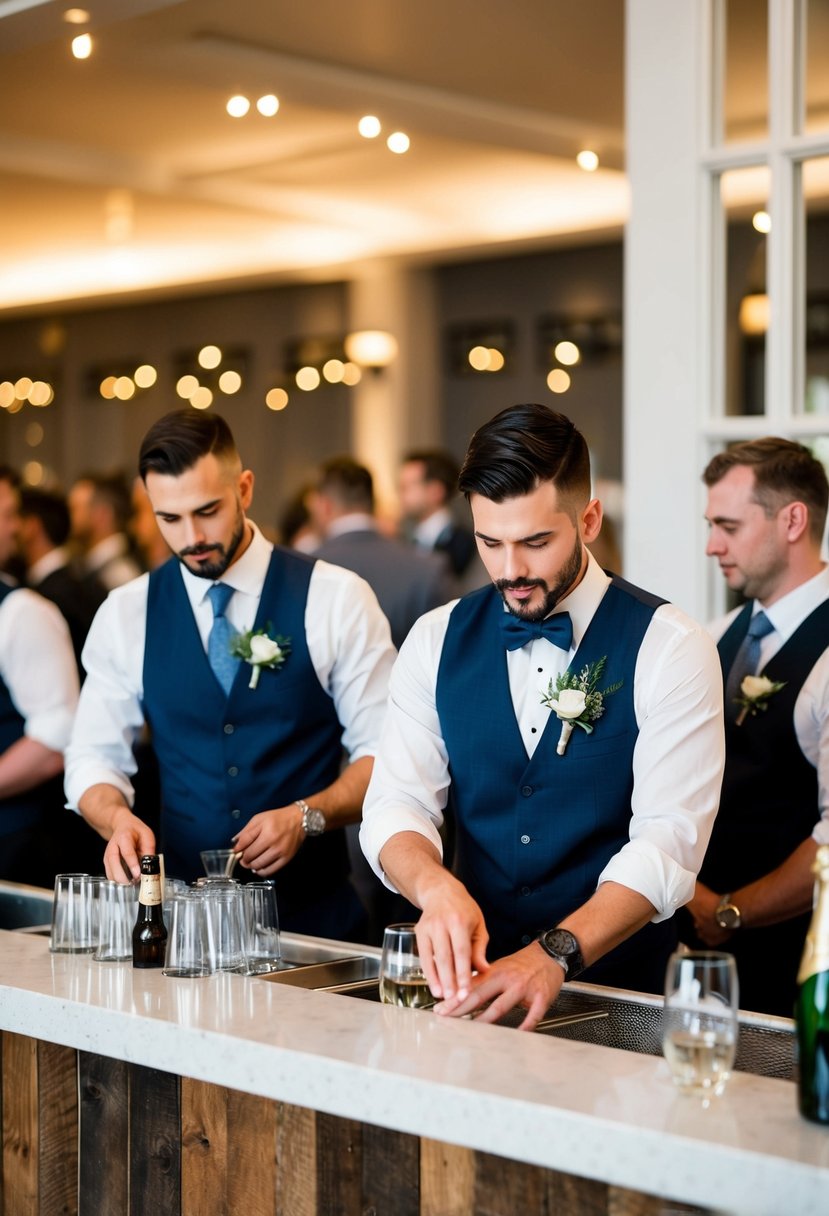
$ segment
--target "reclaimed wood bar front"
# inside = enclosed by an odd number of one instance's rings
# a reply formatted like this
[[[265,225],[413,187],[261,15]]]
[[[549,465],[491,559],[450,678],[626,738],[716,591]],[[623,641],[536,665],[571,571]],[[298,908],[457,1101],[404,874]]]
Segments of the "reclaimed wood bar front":
[[[829,1184],[829,1135],[798,1119],[792,1083],[736,1073],[723,1097],[706,1107],[675,1092],[663,1060],[644,1055],[475,1024],[227,974],[186,982],[78,956],[52,956],[43,937],[0,931],[0,1027],[2,1034],[3,1216],[51,1213],[209,1214],[448,1216],[525,1212],[653,1216],[671,1209],[659,1197],[722,1212],[823,1215]]]

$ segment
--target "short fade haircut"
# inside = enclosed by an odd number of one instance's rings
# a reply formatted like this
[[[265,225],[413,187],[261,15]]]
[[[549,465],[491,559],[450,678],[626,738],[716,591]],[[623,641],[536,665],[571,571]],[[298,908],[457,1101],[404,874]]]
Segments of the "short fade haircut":
[[[427,482],[438,482],[443,486],[447,502],[458,492],[458,485],[459,467],[455,459],[446,451],[434,449],[424,449],[407,452],[403,459],[402,464],[417,463],[423,465],[423,480]]]
[[[203,457],[211,454],[219,458],[239,460],[238,450],[227,422],[218,414],[202,412],[189,408],[170,412],[155,422],[144,437],[139,454],[139,475],[145,482],[148,471],[178,477],[190,469]]]
[[[701,477],[708,488],[716,484],[735,467],[747,467],[753,471],[755,479],[753,498],[769,519],[790,502],[802,502],[808,507],[810,535],[816,544],[822,544],[829,502],[829,483],[824,465],[802,444],[777,437],[770,436],[754,440],[736,443],[712,458]]]
[[[372,475],[368,469],[348,456],[341,456],[330,459],[323,464],[316,485],[317,491],[332,499],[339,507],[370,513],[374,511],[374,495]]]
[[[503,410],[473,434],[459,478],[459,488],[466,497],[476,493],[496,503],[531,493],[543,482],[553,482],[562,501],[567,500],[571,504],[589,502],[591,483],[589,451],[584,437],[567,417],[537,403],[516,405]]]
[[[20,497],[20,514],[22,518],[33,517],[39,520],[44,532],[50,543],[56,547],[64,545],[68,541],[71,529],[70,514],[65,498],[61,494],[30,488],[22,489]]]

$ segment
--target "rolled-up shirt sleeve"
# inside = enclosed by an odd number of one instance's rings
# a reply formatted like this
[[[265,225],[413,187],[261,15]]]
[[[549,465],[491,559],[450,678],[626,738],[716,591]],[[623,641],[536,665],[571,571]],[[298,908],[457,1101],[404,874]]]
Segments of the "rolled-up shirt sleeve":
[[[132,747],[144,722],[142,695],[144,645],[148,576],[144,575],[110,593],[95,615],[82,654],[82,661],[87,674],[81,692],[76,719],[66,757],[65,791],[68,805],[77,811],[79,800],[87,789],[96,784],[111,784],[121,791],[131,807],[134,801],[134,791],[129,778],[137,769]]]
[[[391,674],[388,708],[372,776],[365,800],[360,837],[361,848],[377,876],[392,890],[396,889],[384,873],[379,856],[386,842],[395,834],[406,831],[417,832],[432,842],[442,857],[442,842],[439,832],[448,798],[450,780],[447,751],[441,734],[435,699],[438,663],[451,610],[457,601],[452,601],[420,618],[406,638]]]
[[[63,617],[55,605],[33,591],[22,588],[7,596],[0,607],[0,673],[15,707],[24,720],[24,734],[53,751],[63,752],[69,739],[78,699],[78,674],[68,628]]]
[[[693,896],[696,877],[705,854],[718,806],[725,757],[721,670],[714,643],[704,629],[669,604],[658,608],[640,647],[635,674],[634,703],[639,732],[634,751],[630,839],[603,869],[598,882],[615,881],[644,895],[658,909],[654,921],[665,920]]]

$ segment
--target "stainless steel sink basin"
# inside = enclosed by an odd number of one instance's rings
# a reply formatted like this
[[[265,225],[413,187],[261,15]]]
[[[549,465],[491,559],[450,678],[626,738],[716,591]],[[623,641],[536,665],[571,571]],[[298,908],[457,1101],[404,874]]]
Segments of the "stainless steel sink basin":
[[[653,1055],[661,1055],[662,998],[577,982],[565,987],[541,1024],[538,1033]],[[739,1039],[736,1070],[791,1080],[795,1077],[794,1053],[795,1035],[794,1021],[740,1010],[739,1021]],[[358,998],[379,1001],[377,981],[340,988],[327,985],[327,990]],[[500,1025],[515,1028],[523,1018],[523,1012],[514,1011],[501,1020]]]
[[[0,929],[14,930],[23,929],[36,931],[44,926],[50,932],[52,913],[53,892],[48,889],[7,881],[0,881]]]
[[[289,969],[267,973],[259,977],[268,981],[316,990],[345,992],[357,985],[361,990],[366,987],[378,989],[379,959],[360,955],[310,964],[302,964]]]

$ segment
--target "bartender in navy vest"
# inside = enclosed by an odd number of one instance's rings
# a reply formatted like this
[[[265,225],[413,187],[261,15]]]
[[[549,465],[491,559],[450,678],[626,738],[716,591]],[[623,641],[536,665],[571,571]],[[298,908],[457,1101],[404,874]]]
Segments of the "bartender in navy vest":
[[[710,528],[707,553],[717,559],[729,588],[746,598],[746,603],[710,626],[718,646],[725,688],[726,762],[720,809],[690,909],[696,936],[684,935],[690,943],[725,949],[737,957],[741,1007],[792,1017],[797,971],[809,922],[814,880],[811,867],[819,843],[829,843],[829,569],[820,557],[829,493],[824,466],[801,444],[772,436],[734,445],[711,460],[702,477],[709,489],[706,516]]]
[[[350,883],[344,824],[358,820],[384,711],[388,676],[394,656],[387,624],[368,585],[350,572],[270,544],[246,515],[252,501],[254,474],[244,469],[231,432],[222,417],[188,409],[170,413],[152,425],[140,448],[139,470],[172,558],[160,567],[111,593],[95,617],[83,654],[87,675],[67,758],[67,798],[108,842],[104,855],[107,875],[122,881],[139,877],[139,855],[157,851],[153,833],[132,810],[133,739],[147,720],[158,757],[162,792],[161,841],[169,873],[191,879],[201,872],[200,850],[234,845],[243,866],[264,879],[276,874],[281,922],[284,928],[345,939],[360,937],[364,912]],[[343,746],[351,762],[341,771]]]
[[[389,709],[364,810],[362,846],[379,876],[422,910],[417,932],[420,957],[440,1013],[462,1016],[489,1004],[480,1018],[493,1022],[516,1004],[527,1008],[522,1027],[532,1029],[556,997],[565,978],[575,977],[647,991],[661,991],[667,958],[677,939],[671,915],[691,896],[715,815],[723,767],[722,697],[715,647],[705,631],[674,607],[602,570],[585,548],[601,530],[601,505],[591,494],[589,458],[584,438],[566,417],[534,404],[506,408],[472,436],[459,484],[470,502],[478,548],[493,584],[421,617],[403,646],[391,680]],[[446,815],[454,822],[455,854],[452,871],[443,865],[440,829]]]

